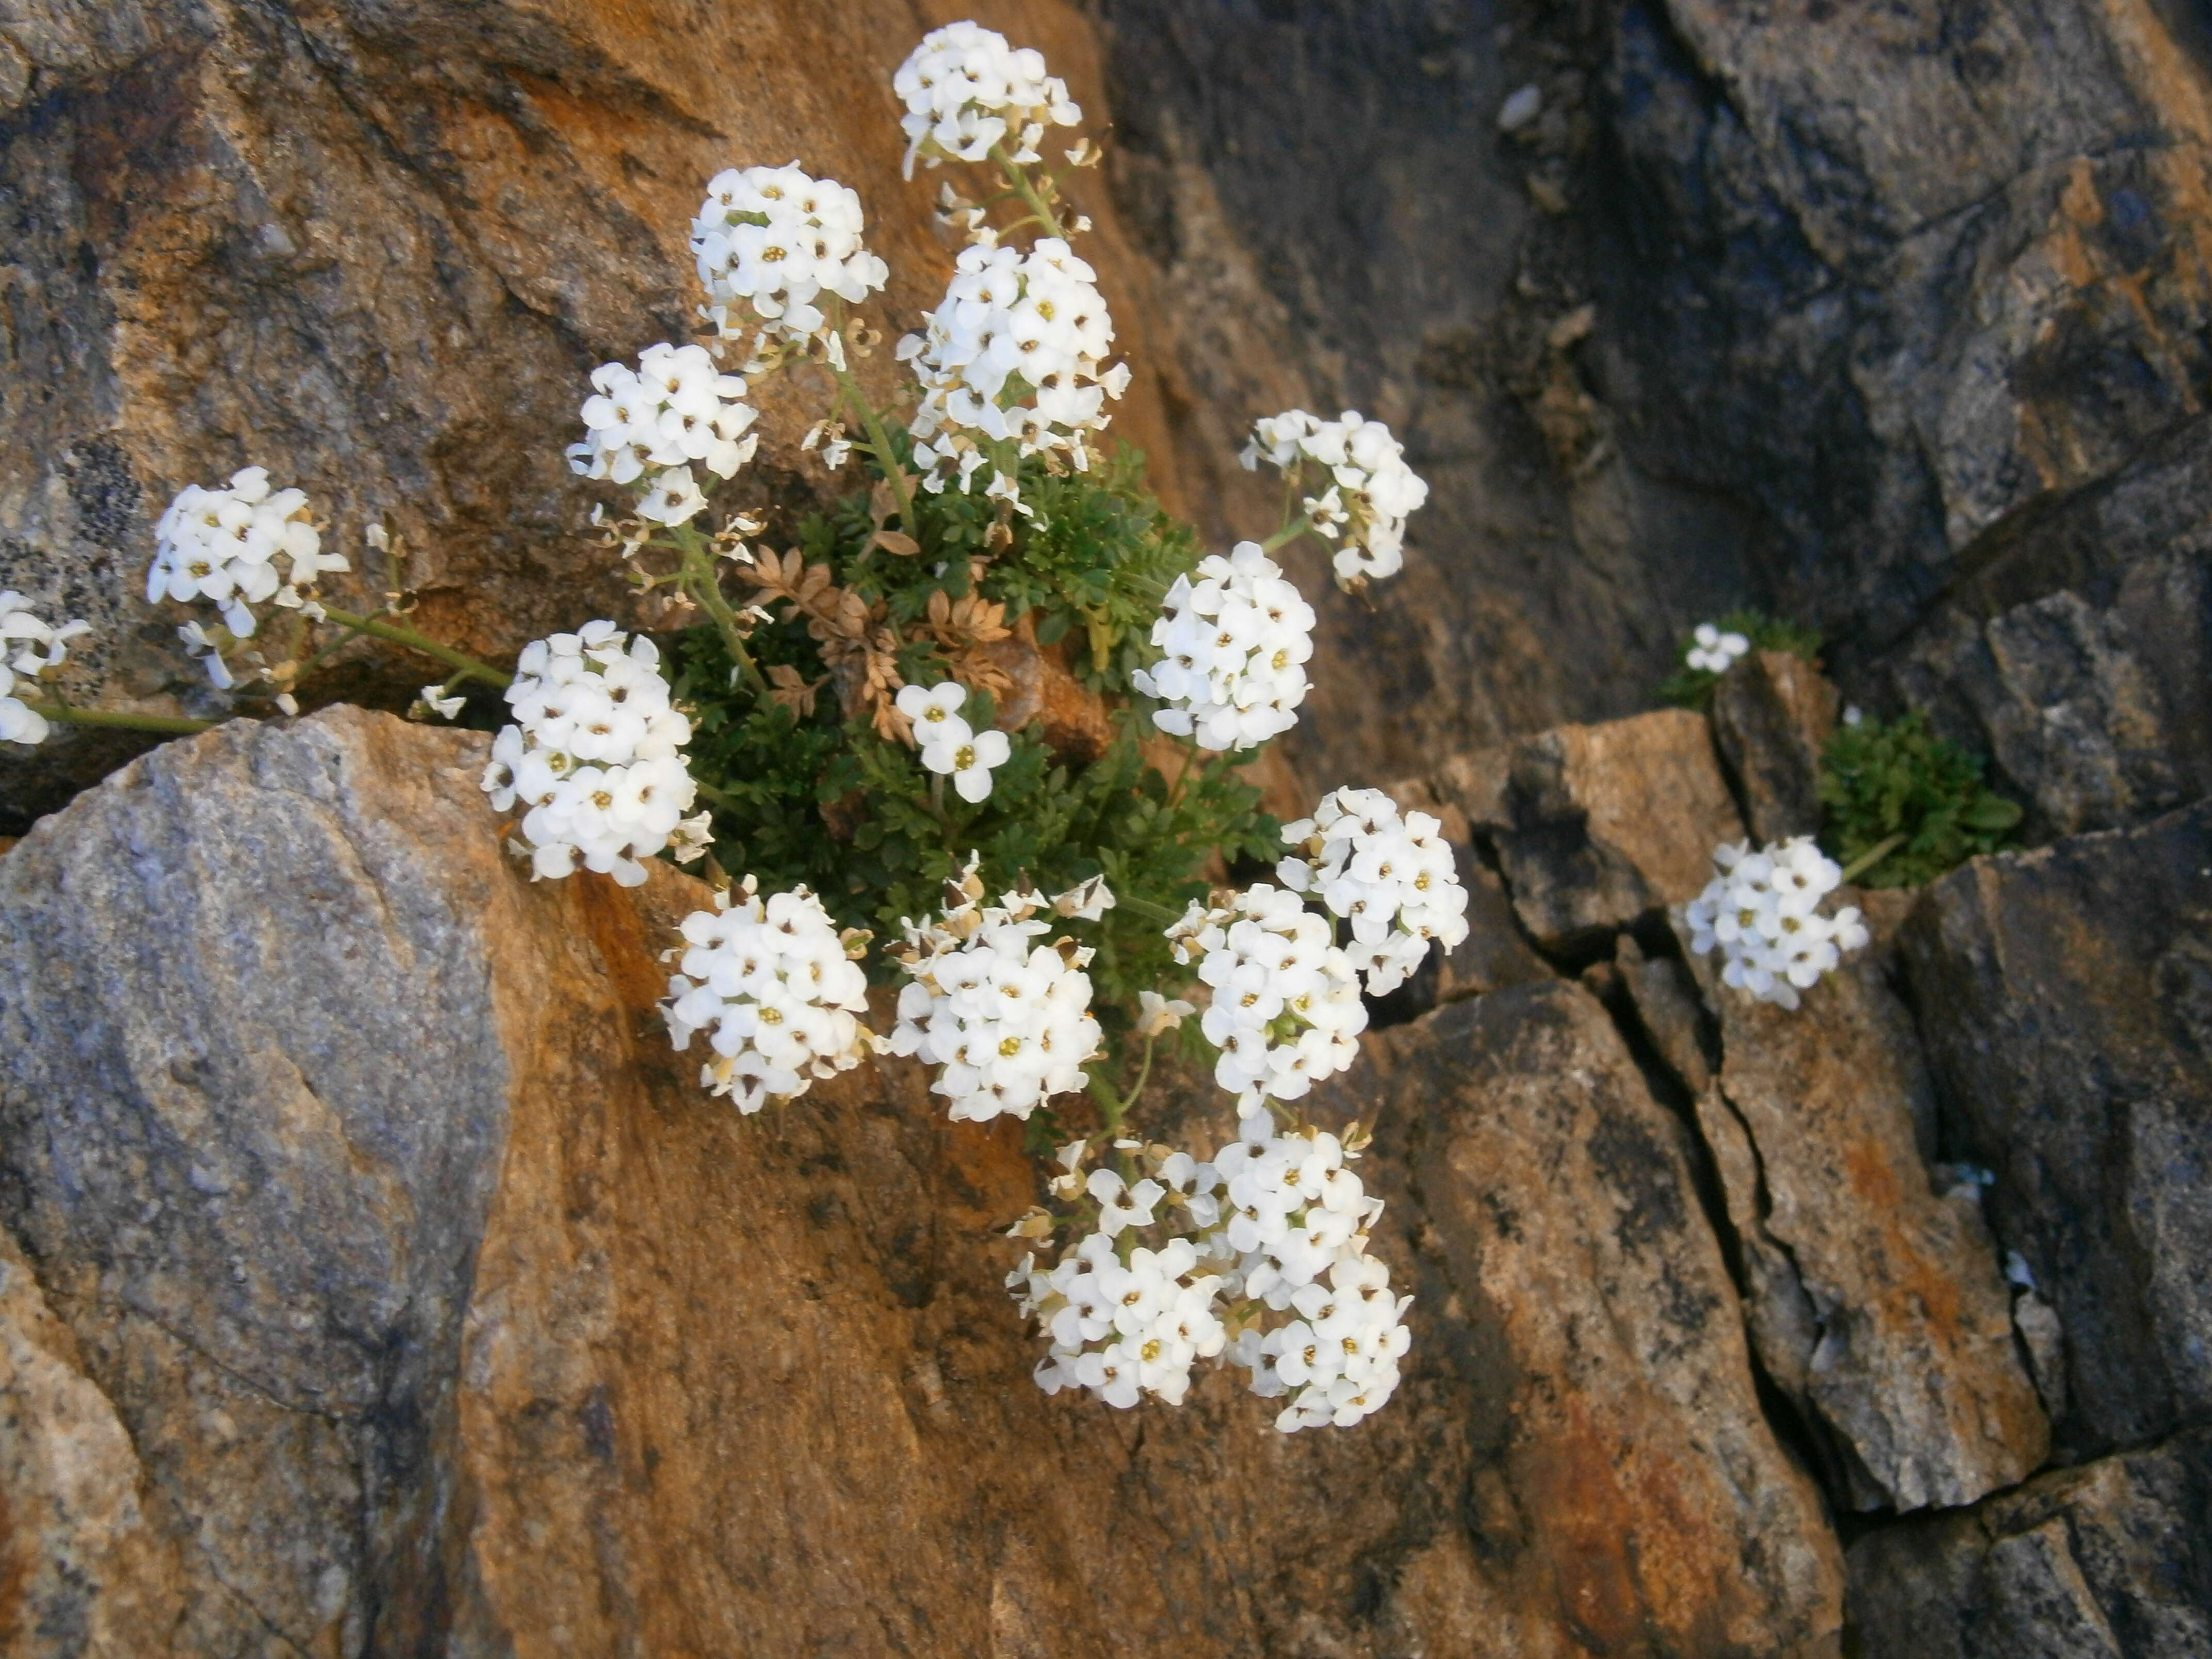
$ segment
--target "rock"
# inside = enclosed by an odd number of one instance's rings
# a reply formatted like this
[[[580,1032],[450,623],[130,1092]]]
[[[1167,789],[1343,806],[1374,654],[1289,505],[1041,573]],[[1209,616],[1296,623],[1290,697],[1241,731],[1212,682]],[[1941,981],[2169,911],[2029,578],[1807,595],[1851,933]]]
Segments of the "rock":
[[[2069,588],[2012,607],[1984,622],[1956,607],[1929,621],[1884,670],[1890,699],[1932,709],[1940,731],[1990,757],[1996,786],[2027,805],[2021,833],[2033,841],[2143,822],[2212,789],[2212,708],[2203,688],[2212,678],[2212,577],[2203,557],[2174,555],[2132,565],[2112,603],[2095,606]]]
[[[2154,1447],[2047,1475],[1965,1514],[1878,1531],[1856,1543],[1850,1553],[1851,1614],[1865,1652],[1906,1659],[2182,1659],[2212,1649],[2212,1432],[2198,1430]]]
[[[514,1059],[502,1044],[501,974],[536,971],[497,953],[529,947],[531,908],[546,903],[505,866],[474,779],[485,739],[342,709],[289,726],[237,724],[147,756],[41,825],[0,864],[0,1115],[3,1218],[82,1356],[81,1387],[108,1403],[135,1458],[141,1553],[167,1572],[114,1568],[85,1594],[88,1629],[111,1598],[171,1605],[182,1652],[357,1652],[419,1634],[453,1590],[445,1564],[457,1504],[454,1388],[475,1253],[507,1133]],[[64,1533],[43,1547],[83,1548]]]
[[[1939,1089],[1946,1147],[1996,1172],[1987,1206],[2000,1245],[2019,1253],[2064,1325],[2069,1408],[2059,1437],[2077,1450],[2146,1443],[2212,1411],[2212,1291],[2199,1267],[2212,1249],[2212,805],[2201,804],[2136,829],[2074,837],[2038,851],[1973,860],[1929,890],[1901,939],[1915,1004]]]
[[[2074,0],[2045,0],[1975,12],[1747,9],[1708,0],[1638,0],[1613,33],[1608,85],[1623,166],[1625,260],[1605,267],[1600,298],[1642,397],[1620,429],[1638,464],[1760,502],[1793,550],[1785,610],[1850,637],[1863,658],[1905,630],[1953,574],[1966,576],[2032,514],[2125,476],[2184,423],[2202,421],[2208,252],[2191,231],[2205,185],[2212,116],[2206,41],[2196,20],[2152,6],[2118,15]]]
[[[1441,832],[1454,848],[1457,876],[1468,895],[1467,939],[1448,954],[1431,957],[1399,997],[1407,1000],[1408,1015],[1462,997],[1550,977],[1553,971],[1530,946],[1515,916],[1500,877],[1482,859],[1464,813],[1425,778],[1401,780],[1385,789],[1403,811],[1422,811],[1439,819]]]
[[[1034,1351],[999,1288],[1010,1249],[996,1231],[1036,1191],[1017,1125],[951,1126],[908,1061],[871,1063],[779,1114],[744,1121],[703,1095],[658,1029],[659,948],[703,889],[664,866],[635,893],[590,877],[535,884],[501,850],[476,778],[484,738],[337,708],[294,723],[238,724],[153,751],[43,823],[0,862],[0,1402],[9,1650],[35,1655],[733,1652],[1113,1654],[1583,1650],[1836,1654],[1843,1580],[1816,1492],[1763,1420],[1720,1254],[1690,1184],[1679,1134],[1595,1003],[1559,982],[1494,991],[1376,1038],[1362,1083],[1383,1106],[1374,1173],[1393,1203],[1379,1248],[1419,1293],[1416,1347],[1401,1396],[1360,1432],[1282,1437],[1228,1376],[1201,1382],[1188,1408],[1118,1413],[1033,1388]]]
[[[1819,776],[1823,747],[1838,722],[1839,696],[1814,665],[1792,653],[1760,650],[1735,665],[1715,686],[1711,710],[1714,742],[1741,794],[1752,836],[1762,843],[1818,833],[1821,826]]]
[[[1493,846],[1516,914],[1528,932],[1547,950],[1572,953],[1642,916],[1694,896],[1711,878],[1711,854],[1717,844],[1742,839],[1742,827],[1716,761],[1705,720],[1686,710],[1666,710],[1595,726],[1566,726],[1498,749],[1453,757],[1440,769],[1437,787]]]
[[[1583,991],[1557,981],[1499,990],[1384,1034],[1337,1092],[1381,1110],[1376,1175],[1402,1186],[1413,1213],[1417,1306],[1435,1308],[1455,1330],[1449,1364],[1478,1390],[1478,1459],[1469,1486],[1475,1582],[1462,1591],[1471,1615],[1463,1651],[1517,1638],[1525,1614],[1484,1626],[1494,1609],[1550,1603],[1567,1611],[1582,1651],[1836,1653],[1834,1553],[1812,1484],[1780,1449],[1759,1411],[1728,1274],[1697,1199],[1678,1123],[1655,1100],[1605,1012]]]
[[[1819,1426],[1833,1455],[1835,1486],[1854,1508],[1899,1510],[1962,1505],[2025,1478],[2045,1461],[2050,1428],[2015,1348],[2011,1297],[1974,1198],[1936,1192],[1921,1151],[1935,1112],[1911,1018],[1884,985],[1877,964],[1860,962],[1830,975],[1792,1012],[1707,981],[1724,1058],[1716,1085],[1700,1095],[1697,1109],[1749,1267],[1747,1316],[1767,1370]]]
[[[903,180],[891,72],[932,21],[901,0],[759,0],[727,9],[436,0],[398,12],[347,3],[273,18],[222,7],[26,0],[3,26],[29,67],[29,101],[0,131],[0,190],[14,205],[6,364],[11,381],[43,389],[0,408],[0,583],[94,625],[69,682],[81,701],[168,712],[205,695],[173,633],[182,615],[143,603],[153,524],[176,490],[254,462],[307,489],[355,569],[332,589],[364,611],[386,589],[414,588],[427,632],[493,656],[593,616],[642,617],[587,518],[605,489],[573,477],[563,456],[592,367],[696,332],[696,283],[684,238],[709,178],[724,167],[801,160],[858,190],[893,280],[878,313],[895,338],[941,295],[956,250],[931,222],[935,176]],[[1077,183],[1121,342],[1146,368],[1117,410],[1115,432],[1152,454],[1154,478],[1173,500],[1176,478],[1134,260],[1103,186]],[[767,448],[747,477],[748,503],[807,509],[833,483],[795,444],[823,407],[824,382],[805,372],[758,382]],[[70,734],[0,759],[0,830],[15,830],[146,745]],[[1048,52],[1104,131],[1104,101],[1085,24],[1050,0],[1001,19]],[[379,682],[353,669],[331,693],[406,697],[425,676],[399,665]],[[404,533],[410,555],[399,564],[362,540],[373,521]],[[860,371],[887,398],[898,365],[882,349]]]

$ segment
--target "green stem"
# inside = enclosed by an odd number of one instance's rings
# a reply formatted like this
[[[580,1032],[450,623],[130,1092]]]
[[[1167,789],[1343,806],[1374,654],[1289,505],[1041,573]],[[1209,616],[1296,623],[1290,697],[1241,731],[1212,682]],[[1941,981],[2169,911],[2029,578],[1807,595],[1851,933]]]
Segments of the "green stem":
[[[1310,517],[1301,514],[1297,518],[1285,526],[1261,544],[1263,551],[1271,553],[1286,545],[1312,528]]]
[[[340,636],[322,648],[301,665],[294,678],[295,684],[305,680],[307,676],[353,639],[362,636],[359,629],[348,628]],[[380,610],[371,614],[372,618],[380,618],[388,613]],[[463,678],[461,671],[457,671],[455,678]]]
[[[1184,913],[1172,910],[1143,899],[1125,894],[1117,896],[1117,907],[1141,918],[1171,926],[1182,921]]]
[[[511,677],[413,630],[381,619],[378,615],[361,616],[325,604],[320,606],[325,617],[343,627],[394,643],[429,657],[502,690],[513,684]]]
[[[1901,830],[1884,839],[1843,869],[1841,880],[1849,884],[1880,863],[1910,838]]]
[[[122,711],[83,708],[57,702],[26,702],[27,708],[48,720],[92,726],[141,731],[173,735],[194,734],[211,729],[222,721],[185,717],[136,714]]]
[[[747,648],[737,613],[722,592],[711,548],[687,523],[672,527],[672,535],[683,559],[678,575],[683,591],[708,614],[715,625],[726,647],[743,677],[759,697],[765,699],[770,691],[767,682]]]
[[[1105,1078],[1096,1073],[1085,1073],[1086,1088],[1099,1107],[1105,1128],[1109,1134],[1119,1130],[1126,1108]]]
[[[1011,158],[1001,143],[992,147],[988,155],[998,165],[1012,188],[1042,225],[1054,236],[1065,239],[1068,234],[1060,224],[1052,206],[1036,190],[1030,180],[1025,167]]]
[[[1138,1073],[1123,1098],[1122,1108],[1124,1116],[1135,1109],[1147,1083],[1159,1035],[1155,1032],[1147,1037]]]
[[[828,366],[847,404],[860,419],[866,435],[867,444],[884,477],[891,482],[899,509],[902,530],[919,542],[919,526],[913,510],[912,494],[904,468],[899,460],[881,416],[849,369],[830,362]],[[842,301],[832,296],[831,325],[842,332],[845,313]]]

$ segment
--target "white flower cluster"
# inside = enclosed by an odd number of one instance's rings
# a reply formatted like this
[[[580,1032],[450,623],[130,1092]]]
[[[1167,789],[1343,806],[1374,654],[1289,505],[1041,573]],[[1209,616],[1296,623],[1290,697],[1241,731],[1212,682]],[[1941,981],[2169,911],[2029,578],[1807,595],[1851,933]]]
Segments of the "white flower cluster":
[[[896,707],[912,722],[922,765],[931,772],[951,776],[957,792],[963,800],[975,804],[987,799],[993,790],[993,772],[1011,757],[1011,742],[1004,733],[993,729],[977,734],[957,712],[966,696],[965,688],[949,680],[928,690],[911,685],[902,688],[896,698]]]
[[[947,1097],[953,1121],[987,1121],[1005,1113],[1026,1120],[1043,1099],[1084,1087],[1083,1067],[1100,1052],[1101,1028],[1090,1011],[1093,987],[1084,969],[1093,952],[1066,938],[1036,943],[1051,927],[1038,914],[1048,907],[1060,915],[1096,915],[1113,900],[1097,880],[1048,902],[1033,894],[1008,893],[998,906],[985,907],[971,861],[960,902],[932,924],[905,921],[906,946],[898,955],[910,981],[902,989],[890,1048],[941,1066],[931,1089]]]
[[[1006,1279],[1022,1313],[1043,1326],[1051,1346],[1034,1375],[1047,1394],[1080,1386],[1117,1408],[1135,1406],[1141,1393],[1180,1404],[1196,1359],[1220,1355],[1247,1370],[1255,1394],[1286,1400],[1276,1425],[1284,1433],[1325,1425],[1349,1427],[1387,1402],[1399,1381],[1397,1362],[1411,1344],[1402,1316],[1411,1299],[1390,1296],[1387,1267],[1367,1254],[1369,1229],[1382,1208],[1345,1164],[1350,1155],[1336,1136],[1305,1129],[1274,1134],[1263,1114],[1245,1118],[1239,1138],[1207,1164],[1155,1147],[1145,1154],[1155,1174],[1131,1183],[1112,1170],[1079,1171],[1086,1142],[1063,1148],[1060,1195],[1086,1194],[1099,1206],[1099,1223],[1044,1272],[1029,1256]],[[1170,1235],[1159,1248],[1116,1249],[1121,1233],[1157,1225]]]
[[[1870,937],[1856,907],[1844,907],[1830,918],[1819,914],[1818,905],[1843,883],[1843,870],[1805,836],[1751,851],[1747,843],[1717,847],[1712,857],[1719,873],[1686,909],[1694,951],[1705,955],[1718,946],[1723,957],[1723,981],[1761,1000],[1795,1010],[1800,994],[1838,964],[1842,952],[1863,947]]]
[[[799,343],[819,337],[835,362],[843,365],[842,337],[831,329],[818,301],[825,291],[854,304],[885,285],[889,267],[863,245],[864,216],[858,193],[835,180],[812,179],[795,161],[785,167],[727,169],[715,176],[690,230],[690,244],[710,302],[704,312],[726,339],[743,333],[733,308],[744,301],[768,338]]]
[[[696,788],[680,751],[691,735],[690,722],[673,705],[655,647],[645,638],[629,639],[611,621],[601,620],[526,646],[506,696],[517,720],[497,733],[482,785],[498,811],[526,805],[516,850],[532,858],[534,879],[572,874],[577,862],[624,885],[640,885],[647,874],[641,861],[674,844],[682,860],[704,849],[708,814],[684,820]]]
[[[1142,1390],[1172,1405],[1183,1401],[1195,1360],[1221,1354],[1229,1337],[1216,1307],[1221,1264],[1203,1260],[1189,1237],[1173,1237],[1158,1250],[1139,1245],[1121,1261],[1111,1234],[1103,1229],[1087,1235],[1048,1272],[1037,1272],[1030,1256],[1006,1280],[1024,1317],[1036,1317],[1049,1334],[1051,1346],[1033,1375],[1048,1395],[1078,1386],[1120,1409],[1135,1406]],[[1103,1170],[1093,1172],[1093,1183],[1120,1185],[1120,1177]],[[1135,1185],[1158,1194],[1159,1183],[1147,1179]]]
[[[1324,797],[1312,818],[1283,826],[1283,839],[1304,854],[1281,860],[1276,872],[1285,887],[1318,897],[1334,915],[1349,921],[1354,939],[1346,954],[1363,975],[1369,994],[1387,995],[1419,967],[1433,940],[1449,951],[1465,940],[1469,930],[1465,916],[1468,896],[1457,877],[1452,848],[1442,838],[1440,820],[1419,811],[1401,816],[1396,803],[1382,790],[1346,788]]]
[[[1243,542],[1228,556],[1211,555],[1198,564],[1195,580],[1180,575],[1168,592],[1150,636],[1162,659],[1131,677],[1138,690],[1168,704],[1152,715],[1159,730],[1191,737],[1203,749],[1222,752],[1254,747],[1296,725],[1295,713],[1309,689],[1304,665],[1311,657],[1315,612],[1257,543]]]
[[[1427,500],[1428,486],[1404,462],[1402,447],[1385,424],[1346,410],[1338,421],[1324,421],[1299,409],[1255,422],[1253,438],[1240,459],[1249,471],[1263,458],[1289,476],[1297,477],[1311,461],[1327,476],[1320,495],[1303,498],[1302,509],[1316,532],[1331,540],[1345,538],[1333,561],[1337,581],[1347,591],[1357,591],[1369,580],[1395,574],[1401,568],[1405,520]]]
[[[980,441],[1012,445],[1019,455],[1056,452],[1079,471],[1091,465],[1090,438],[1109,424],[1108,398],[1120,398],[1130,380],[1127,364],[1103,365],[1115,333],[1092,269],[1059,237],[1042,238],[1025,253],[1013,247],[978,245],[963,249],[943,301],[926,317],[927,334],[904,336],[896,349],[901,359],[911,360],[922,394],[909,428],[915,436],[914,461],[932,489],[942,489],[955,472],[963,488],[991,457]],[[1013,500],[1013,483],[1001,467],[994,480],[994,491]]]
[[[1386,1403],[1399,1382],[1397,1361],[1410,1346],[1411,1334],[1401,1318],[1412,1298],[1391,1297],[1387,1267],[1367,1254],[1368,1230],[1383,1208],[1346,1166],[1346,1151],[1336,1135],[1307,1129],[1273,1133],[1264,1115],[1244,1118],[1239,1141],[1217,1153],[1213,1164],[1225,1182],[1227,1242],[1239,1255],[1239,1268],[1226,1287],[1232,1297],[1258,1301],[1272,1312],[1295,1316],[1281,1325],[1246,1327],[1230,1346],[1231,1360],[1250,1370],[1252,1392],[1265,1397],[1289,1396],[1276,1425],[1284,1432],[1329,1425],[1348,1428]]]
[[[66,641],[89,631],[89,623],[81,619],[52,627],[29,609],[31,602],[15,591],[0,591],[0,740],[35,746],[50,734],[50,722],[16,695],[18,678],[34,683],[43,672],[60,665],[67,658]]]
[[[858,1017],[866,1012],[866,980],[854,954],[866,936],[842,936],[817,896],[803,886],[761,900],[754,878],[747,876],[735,898],[728,889],[716,894],[716,908],[692,912],[680,925],[686,946],[662,1007],[675,1050],[684,1051],[694,1032],[706,1031],[715,1056],[702,1068],[701,1083],[714,1093],[731,1096],[741,1114],[751,1115],[769,1101],[795,1098],[808,1092],[813,1080],[854,1067],[872,1042]]]
[[[204,599],[218,605],[228,631],[241,640],[254,634],[258,620],[250,606],[268,599],[289,609],[307,604],[307,593],[323,574],[349,568],[343,556],[322,552],[320,534],[310,519],[307,496],[296,488],[271,491],[266,469],[250,465],[234,474],[225,489],[188,486],[176,496],[156,525],[156,553],[148,574],[148,600]],[[281,554],[287,564],[281,575],[276,562]]]
[[[1200,1030],[1220,1051],[1215,1074],[1218,1085],[1238,1097],[1240,1113],[1257,1112],[1263,1099],[1293,1100],[1305,1095],[1312,1083],[1346,1068],[1359,1053],[1356,1038],[1368,1023],[1357,971],[1325,919],[1306,909],[1297,893],[1258,883],[1211,910],[1194,901],[1184,918],[1166,932],[1177,962],[1198,961],[1197,977],[1212,990]]]
[[[909,178],[918,154],[934,166],[943,156],[974,162],[989,160],[993,148],[1013,134],[1007,159],[1025,165],[1038,161],[1037,146],[1048,125],[1073,126],[1082,116],[1060,79],[1047,76],[1045,58],[1035,49],[1013,49],[1001,33],[962,21],[931,31],[895,74],[893,88],[908,108],[901,124],[909,143],[902,167]]]
[[[1750,652],[1752,643],[1745,635],[1733,631],[1723,632],[1717,624],[1709,622],[1698,624],[1693,633],[1693,643],[1685,657],[1688,667],[1718,674],[1725,672],[1735,660]]]
[[[690,464],[697,461],[719,477],[728,478],[754,454],[759,438],[751,430],[758,412],[742,400],[748,388],[742,377],[721,374],[704,346],[674,347],[662,342],[644,349],[635,371],[623,363],[605,363],[591,374],[595,390],[580,412],[589,435],[566,452],[574,471],[627,485],[643,477],[647,486],[637,510],[642,518],[672,526],[684,523],[707,506]]]

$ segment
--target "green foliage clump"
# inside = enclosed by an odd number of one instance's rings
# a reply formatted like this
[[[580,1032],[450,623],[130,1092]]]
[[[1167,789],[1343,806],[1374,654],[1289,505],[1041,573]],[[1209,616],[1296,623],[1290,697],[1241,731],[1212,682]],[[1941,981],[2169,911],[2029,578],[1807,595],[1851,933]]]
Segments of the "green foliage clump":
[[[1767,616],[1754,609],[1738,609],[1718,617],[1715,624],[1722,634],[1736,633],[1749,640],[1753,652],[1778,651],[1792,653],[1817,666],[1824,641],[1820,631]],[[1713,690],[1722,677],[1708,669],[1691,666],[1686,659],[1695,643],[1693,636],[1685,635],[1677,649],[1678,670],[1657,688],[1658,696],[1667,703],[1702,711],[1710,707]]]
[[[1065,640],[1072,672],[1105,698],[1113,735],[1094,757],[1077,764],[1054,754],[1037,722],[1016,733],[987,799],[970,805],[923,768],[913,747],[878,732],[863,711],[844,712],[821,647],[790,606],[751,629],[745,644],[764,675],[811,695],[760,699],[742,684],[720,632],[708,625],[687,630],[670,648],[676,696],[695,711],[689,762],[714,817],[715,857],[733,874],[754,874],[769,892],[805,883],[840,922],[896,939],[903,919],[929,917],[972,851],[992,895],[1026,881],[1050,892],[1103,874],[1119,902],[1084,933],[1098,951],[1090,968],[1101,1018],[1134,1009],[1138,994],[1175,975],[1162,931],[1236,860],[1280,857],[1279,830],[1239,773],[1246,757],[1206,754],[1182,739],[1170,780],[1146,759],[1169,741],[1153,732],[1144,701],[1127,698],[1127,673],[1151,660],[1147,629],[1167,587],[1197,561],[1194,539],[1141,489],[1139,459],[1128,453],[1088,475],[1023,471],[1022,497],[1032,514],[1013,516],[978,493],[921,493],[914,503],[918,538],[882,534],[882,484],[801,525],[798,550],[899,629],[898,671],[908,684],[960,678],[971,687],[962,712],[980,731],[994,718],[994,699],[928,631],[933,595],[1003,604],[1008,625],[1027,619],[1044,651]]]
[[[1847,869],[1887,846],[1888,849],[1854,878],[1863,885],[1876,888],[1923,885],[1972,856],[1997,851],[2021,817],[2021,807],[1986,787],[1984,759],[1933,733],[1924,713],[1915,710],[1890,723],[1867,719],[1838,728],[1826,746],[1818,788],[1827,815],[1826,847]]]
[[[974,592],[1004,606],[1010,625],[1029,617],[1036,643],[1048,648],[1072,636],[1077,647],[1072,669],[1089,689],[1120,698],[1132,694],[1128,674],[1152,660],[1148,633],[1175,579],[1193,568],[1200,556],[1193,530],[1168,515],[1145,487],[1143,453],[1123,444],[1110,461],[1089,472],[1057,474],[1034,456],[1020,462],[1018,486],[1028,514],[1012,514],[976,490],[916,491],[915,544],[927,553],[899,552],[876,532],[888,503],[883,485],[803,521],[799,538],[809,562],[831,564],[840,581],[871,601],[884,599],[894,621],[908,623],[924,616],[935,591],[957,602]],[[905,453],[904,433],[894,426],[893,441]]]

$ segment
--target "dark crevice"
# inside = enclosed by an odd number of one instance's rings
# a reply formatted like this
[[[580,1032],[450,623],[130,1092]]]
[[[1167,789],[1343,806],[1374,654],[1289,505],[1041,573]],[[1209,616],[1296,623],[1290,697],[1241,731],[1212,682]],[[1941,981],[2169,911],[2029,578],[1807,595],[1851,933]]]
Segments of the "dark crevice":
[[[1747,1315],[1751,1279],[1741,1240],[1729,1213],[1725,1189],[1716,1159],[1697,1119],[1697,1097],[1666,1059],[1644,1022],[1623,976],[1615,971],[1587,975],[1583,981],[1606,1008],[1654,1098],[1679,1121],[1694,1191],[1738,1296],[1740,1311]],[[1850,1455],[1774,1378],[1752,1336],[1746,1317],[1745,1350],[1762,1417],[1785,1452],[1816,1479],[1831,1527],[1843,1536],[1850,1486],[1842,1464]],[[1759,1170],[1757,1201],[1762,1218],[1771,1209],[1761,1163]],[[1711,1060],[1716,1077],[1719,1072],[1717,1033],[1714,1034]],[[1732,1115],[1735,1109],[1715,1085],[1714,1096]],[[1796,1266],[1786,1245],[1769,1238],[1773,1247]],[[1755,1160],[1758,1148],[1743,1126]]]

